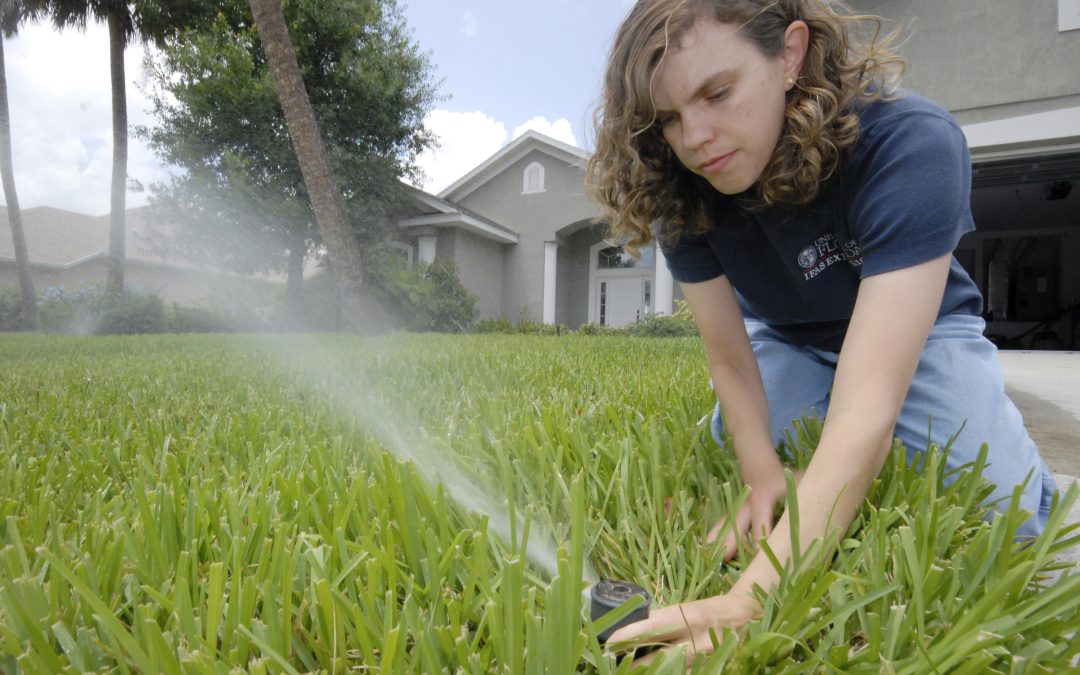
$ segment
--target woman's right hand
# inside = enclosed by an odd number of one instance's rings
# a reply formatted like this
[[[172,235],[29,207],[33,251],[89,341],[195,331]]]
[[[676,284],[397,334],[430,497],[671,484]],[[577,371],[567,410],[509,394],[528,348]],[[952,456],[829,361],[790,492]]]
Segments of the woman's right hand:
[[[728,525],[729,516],[724,517],[711,528],[705,541],[712,543],[727,528],[723,544],[725,562],[732,559],[737,552],[741,541],[749,534],[754,542],[769,535],[773,529],[775,504],[786,497],[787,489],[785,474],[781,468],[755,480],[746,480],[750,491],[746,500],[736,514],[732,526]],[[793,469],[796,485],[802,476],[802,471]]]

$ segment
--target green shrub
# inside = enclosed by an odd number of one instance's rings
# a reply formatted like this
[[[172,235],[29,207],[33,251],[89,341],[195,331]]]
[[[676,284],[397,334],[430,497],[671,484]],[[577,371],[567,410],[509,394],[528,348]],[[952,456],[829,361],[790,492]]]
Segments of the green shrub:
[[[375,296],[397,327],[416,332],[467,332],[477,318],[476,298],[470,294],[458,278],[456,268],[452,262],[440,259],[431,264],[419,263],[406,267],[394,257],[383,257],[369,263],[369,278]]]
[[[6,286],[0,288],[0,331],[17,331],[21,329],[22,323],[22,312],[20,291],[18,286]]]
[[[39,315],[40,329],[44,332],[78,335],[105,334],[138,334],[170,332],[171,328],[170,313],[160,296],[155,292],[136,291],[128,289],[118,296],[110,298],[101,287],[84,287],[73,291],[58,287],[51,287],[44,291],[39,302]]]
[[[128,290],[117,296],[103,295],[98,306],[100,323],[97,334],[143,334],[168,332],[169,328],[165,305],[160,296],[152,292],[140,292]]]
[[[426,266],[422,264],[415,266],[431,286],[431,292],[422,304],[424,312],[422,330],[430,330],[440,332],[466,332],[477,318],[476,298],[470,294],[461,282],[457,274],[456,266],[450,261],[438,260],[434,263]]]
[[[500,318],[494,319],[485,319],[478,321],[472,332],[478,333],[499,334],[512,334],[516,332],[513,323],[506,319]]]
[[[635,337],[690,337],[698,335],[696,324],[686,302],[682,300],[676,300],[676,311],[670,315],[662,315],[650,314],[644,319],[621,329],[624,334]]]
[[[547,324],[540,322],[529,320],[520,320],[514,327],[515,334],[530,335],[555,335],[561,332],[562,327],[554,324]]]
[[[85,287],[71,292],[61,287],[46,289],[39,304],[39,317],[41,329],[46,332],[69,334],[131,334],[168,332],[169,326],[164,303],[156,293],[126,290],[117,297],[109,297],[101,287]]]
[[[580,326],[576,332],[582,335],[607,335],[618,334],[618,330],[594,322],[590,322]]]
[[[624,327],[621,331],[626,335],[634,337],[689,337],[697,335],[696,327],[688,325],[674,316],[665,316],[651,315],[642,320]]]
[[[572,333],[573,332],[566,324],[547,324],[527,319],[519,319],[518,323],[513,323],[506,319],[499,318],[497,319],[486,319],[478,322],[473,332],[480,333],[515,335],[535,335],[552,336]]]
[[[252,310],[237,310],[229,311],[224,309],[195,306],[186,306],[175,304],[168,311],[168,332],[177,333],[213,333],[258,332],[270,330],[270,326]]]

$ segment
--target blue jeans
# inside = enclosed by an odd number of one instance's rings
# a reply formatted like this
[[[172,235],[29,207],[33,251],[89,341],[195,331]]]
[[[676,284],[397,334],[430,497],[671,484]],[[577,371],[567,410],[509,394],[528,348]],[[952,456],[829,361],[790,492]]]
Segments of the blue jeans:
[[[1043,530],[1056,487],[1053,476],[1024,427],[1021,414],[1005,393],[996,347],[983,337],[984,322],[980,317],[965,315],[940,316],[932,329],[894,430],[906,447],[909,459],[932,442],[944,447],[955,434],[946,465],[949,470],[973,462],[985,442],[989,452],[984,476],[997,487],[988,501],[992,508],[1007,509],[1013,487],[1032,473],[1023,493],[1021,507],[1035,515],[1022,525],[1019,536],[1035,536]],[[779,444],[794,421],[806,415],[826,416],[838,355],[827,351],[793,345],[760,320],[746,320],[746,325],[765,388],[774,443]],[[723,423],[718,404],[712,416],[712,434],[719,441]]]

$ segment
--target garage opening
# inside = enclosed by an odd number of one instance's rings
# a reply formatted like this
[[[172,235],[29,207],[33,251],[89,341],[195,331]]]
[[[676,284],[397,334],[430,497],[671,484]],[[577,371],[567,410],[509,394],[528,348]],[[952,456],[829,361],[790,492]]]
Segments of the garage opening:
[[[963,237],[955,254],[978,285],[983,295],[988,337],[1002,349],[1078,350],[1080,311],[1080,152],[976,162],[973,166],[972,208],[977,230]]]

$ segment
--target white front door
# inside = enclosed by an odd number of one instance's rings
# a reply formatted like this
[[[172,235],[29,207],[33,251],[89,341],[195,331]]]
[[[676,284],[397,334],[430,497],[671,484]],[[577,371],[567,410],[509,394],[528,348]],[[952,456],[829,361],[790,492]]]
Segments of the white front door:
[[[620,276],[598,279],[596,293],[598,301],[597,313],[598,321],[601,325],[618,328],[643,319],[645,314],[644,297],[644,276]]]

